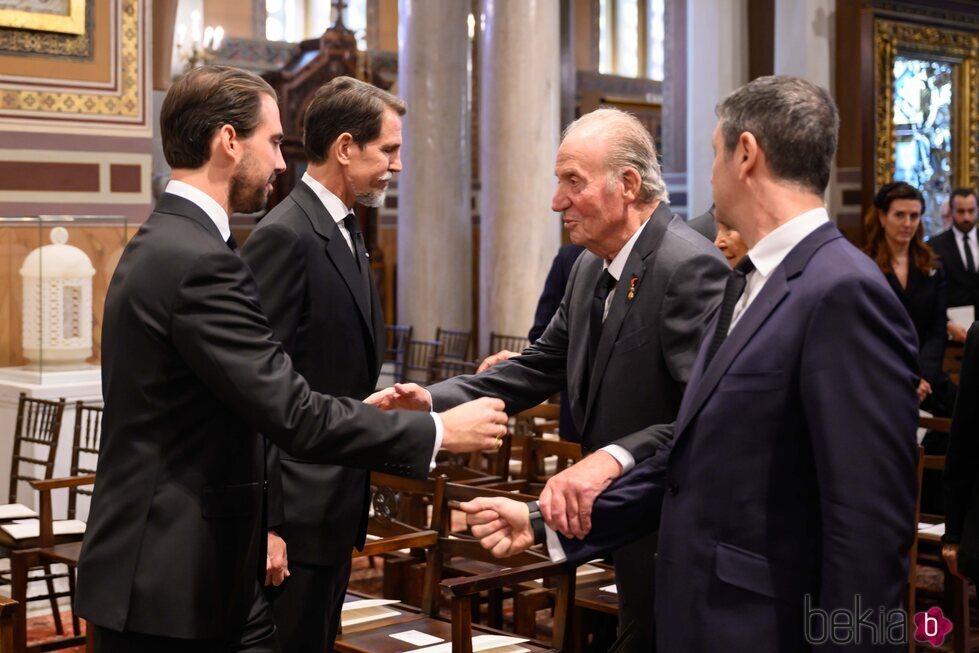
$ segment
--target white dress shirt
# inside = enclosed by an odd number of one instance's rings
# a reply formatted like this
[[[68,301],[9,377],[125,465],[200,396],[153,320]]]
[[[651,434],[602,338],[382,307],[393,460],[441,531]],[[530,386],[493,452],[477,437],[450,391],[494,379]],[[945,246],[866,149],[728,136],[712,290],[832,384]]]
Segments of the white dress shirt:
[[[203,191],[185,182],[171,179],[165,188],[165,192],[181,197],[193,203],[205,212],[218,229],[222,237],[227,242],[231,235],[229,219],[227,212],[213,198]]]
[[[231,234],[229,220],[227,213],[214,199],[199,189],[187,183],[171,179],[168,183],[165,192],[179,196],[193,203],[204,211],[217,227],[226,242]],[[437,413],[431,412],[435,427],[435,436],[434,447],[431,459],[430,469],[435,467],[435,458],[442,445],[444,428],[441,418]],[[343,206],[342,202],[320,184],[304,173],[303,181],[307,183],[323,201],[324,196],[319,193],[316,186]],[[347,242],[353,252],[349,233],[342,225],[342,220],[337,222]],[[335,216],[338,212],[330,211],[331,217]],[[324,205],[330,210],[330,205],[324,201]]]
[[[977,241],[976,229],[975,227],[964,233],[954,226],[951,228],[955,234],[955,240],[964,268],[968,269],[965,253],[965,248],[968,247],[971,253],[974,266],[974,270],[979,271],[979,244]]]
[[[728,334],[733,329],[750,304],[756,299],[774,270],[785,258],[793,248],[818,228],[829,221],[826,208],[820,207],[806,212],[789,220],[765,236],[752,248],[746,253],[756,268],[746,276],[746,284],[742,296],[735,306]]]
[[[333,220],[354,256],[356,257],[356,252],[351,235],[344,222],[347,215],[353,213],[353,209],[346,206],[341,199],[306,172],[301,179],[317,196]]]

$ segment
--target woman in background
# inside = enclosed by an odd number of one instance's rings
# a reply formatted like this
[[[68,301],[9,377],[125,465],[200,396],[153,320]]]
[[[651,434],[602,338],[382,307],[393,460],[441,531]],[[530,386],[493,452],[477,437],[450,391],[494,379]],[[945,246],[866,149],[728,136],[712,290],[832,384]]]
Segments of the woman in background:
[[[921,376],[918,387],[919,400],[923,409],[937,416],[951,417],[956,388],[942,368],[946,341],[946,302],[945,275],[933,251],[924,241],[921,219],[925,201],[919,190],[904,182],[892,182],[881,188],[864,220],[866,243],[863,251],[876,262],[909,314],[916,330],[919,342],[919,365]]]

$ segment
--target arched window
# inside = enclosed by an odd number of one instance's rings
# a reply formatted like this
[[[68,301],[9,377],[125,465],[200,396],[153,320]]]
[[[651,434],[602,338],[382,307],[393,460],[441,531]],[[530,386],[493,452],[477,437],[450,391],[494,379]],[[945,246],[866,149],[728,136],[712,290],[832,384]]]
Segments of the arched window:
[[[665,0],[599,0],[599,72],[606,74],[613,74],[628,77],[643,77],[655,80],[663,80],[664,56],[664,20]]]

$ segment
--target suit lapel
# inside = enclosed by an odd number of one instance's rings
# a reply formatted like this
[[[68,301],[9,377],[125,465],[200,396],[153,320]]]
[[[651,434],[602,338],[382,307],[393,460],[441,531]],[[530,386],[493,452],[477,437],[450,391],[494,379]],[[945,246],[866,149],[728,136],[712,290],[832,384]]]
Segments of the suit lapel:
[[[590,376],[588,397],[585,406],[585,418],[583,424],[587,425],[588,420],[612,352],[623,325],[636,299],[628,297],[631,287],[641,288],[647,265],[652,265],[652,257],[662,240],[672,216],[669,206],[662,202],[650,218],[637,239],[623,269],[622,274],[616,284],[611,304],[605,320]],[[632,279],[637,279],[634,285]]]
[[[793,280],[801,274],[812,255],[825,244],[843,236],[831,223],[818,228],[793,248],[780,265],[776,267],[760,293],[746,310],[723,343],[709,365],[704,369],[705,352],[711,341],[717,325],[717,312],[712,319],[712,323],[703,336],[699,353],[674,428],[675,437],[679,438],[710,396],[734,360],[772,313],[789,295]]]
[[[199,224],[221,242],[225,242],[218,228],[205,211],[193,202],[177,195],[169,193],[163,193],[154,208],[154,212],[188,218],[192,219]]]
[[[603,267],[602,260],[590,253],[585,253],[581,262],[579,271],[575,279],[575,284],[569,308],[569,326],[568,380],[570,396],[575,398],[574,409],[576,423],[583,425],[587,397],[583,396],[588,353],[590,308],[594,289]]]
[[[309,186],[300,182],[292,192],[291,197],[306,214],[315,232],[326,241],[325,252],[328,258],[335,267],[349,290],[360,312],[366,329],[370,333],[371,339],[375,338],[373,326],[369,316],[371,298],[364,295],[361,273],[346,241],[340,233],[335,221]]]

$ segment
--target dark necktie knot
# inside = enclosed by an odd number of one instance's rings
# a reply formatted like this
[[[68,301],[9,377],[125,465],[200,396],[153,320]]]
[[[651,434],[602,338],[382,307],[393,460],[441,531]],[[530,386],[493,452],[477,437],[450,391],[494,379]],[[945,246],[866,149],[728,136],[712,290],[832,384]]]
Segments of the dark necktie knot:
[[[746,278],[756,267],[746,254],[739,262],[732,271],[726,284],[715,331],[708,350],[705,366],[709,365],[726,338],[731,327],[735,307],[744,291],[746,284]]]
[[[361,233],[360,227],[356,217],[354,213],[350,213],[343,219],[344,226],[351,235],[354,236]]]
[[[616,280],[606,268],[602,273],[596,285],[595,294],[595,298],[604,301],[606,300],[614,287],[616,283]]]
[[[226,242],[227,246],[234,252],[237,252],[238,248],[238,244],[232,232]]]

